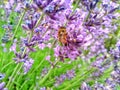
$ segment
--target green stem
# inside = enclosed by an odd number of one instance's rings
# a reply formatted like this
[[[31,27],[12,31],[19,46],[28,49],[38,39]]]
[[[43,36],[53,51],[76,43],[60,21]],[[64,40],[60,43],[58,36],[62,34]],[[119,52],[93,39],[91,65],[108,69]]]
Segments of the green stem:
[[[87,22],[90,16],[91,12],[90,10],[85,20],[83,21],[86,22]]]
[[[35,26],[35,28],[38,27],[38,26],[43,18],[44,14],[43,12],[40,18],[39,18]]]
[[[9,81],[7,85],[5,86],[8,87],[8,85],[10,89],[11,88],[11,84],[13,83],[11,83],[13,76],[14,78],[14,75],[17,71],[18,70],[19,73],[20,68],[21,70],[22,66],[22,64],[21,66],[19,62],[15,68],[14,72],[13,72]],[[26,51],[26,47],[23,52],[22,57],[25,53]],[[19,71],[18,68],[19,66],[20,66]],[[22,15],[22,17],[23,17],[23,16]],[[31,35],[32,35],[32,34],[31,33]],[[31,36],[30,37],[31,39]],[[29,40],[30,40],[30,39],[29,38]],[[15,74],[15,76],[16,76],[16,75]]]
[[[10,79],[7,84],[6,87],[10,87],[9,89],[11,88],[12,83],[11,83],[13,78],[14,77],[14,81],[16,77],[15,73],[17,72],[18,73],[21,70],[22,67],[22,65],[20,65],[20,63],[17,64],[17,66],[15,68],[11,76]],[[21,24],[25,14],[26,13],[26,10],[24,10],[24,12],[22,13],[22,16],[20,17],[20,19],[15,29],[15,31],[11,40],[11,45],[13,43],[14,38],[19,28],[19,27]],[[26,51],[26,49],[24,50],[24,52],[23,52],[23,56]],[[32,2],[32,0],[29,1]],[[18,68],[20,69],[18,70]],[[18,70],[18,72],[17,71]],[[15,75],[15,77],[14,76]],[[31,37],[31,36],[30,37]],[[20,68],[19,67],[20,67]],[[11,85],[10,85],[11,84]]]
[[[54,63],[54,67],[53,65],[48,72],[44,77],[42,80],[41,79],[39,83],[40,85],[46,81],[46,80],[50,75],[53,69],[57,64],[59,60],[58,60]],[[54,40],[52,45],[51,48],[52,49],[56,42],[56,40]],[[50,55],[50,50],[49,53]]]
[[[35,71],[39,69],[39,68],[43,63],[45,59],[45,57],[44,57],[39,64],[31,73],[31,74],[35,72]]]
[[[11,83],[15,73],[16,73],[18,68],[20,64],[17,64],[17,65],[14,70],[10,78],[10,79],[7,84],[6,87],[10,86]]]
[[[24,81],[25,82],[21,85],[20,90],[23,90],[24,85],[28,82],[26,81],[28,80]]]
[[[11,41],[12,43],[17,32],[19,27],[21,24],[23,19],[26,12],[26,9],[25,9],[22,14],[18,23],[16,29],[15,27],[15,31],[11,39]],[[30,0],[30,4],[32,1],[34,0]]]
[[[8,66],[10,66],[8,65],[15,63],[12,61],[3,66],[1,71],[2,71]]]
[[[18,74],[22,67],[22,66],[21,64],[18,70],[17,69],[17,74],[15,74],[14,79],[15,80]],[[12,82],[9,86],[9,89],[11,90],[11,87],[13,83]]]
[[[79,4],[81,0],[78,0],[75,5],[73,9],[73,13],[74,13]]]
[[[34,89],[34,85],[33,85],[28,89],[30,90],[34,90],[33,87]]]
[[[52,72],[54,68],[57,64],[59,60],[57,60],[54,65],[55,66],[52,66],[48,72],[43,78],[44,79],[40,80],[39,85],[42,85],[48,78]]]
[[[94,68],[86,72],[82,75],[81,74],[80,79],[77,80],[73,83],[68,85],[66,88],[62,89],[63,90],[68,90],[72,87],[79,83],[84,77],[88,76],[88,74],[92,73],[95,69]]]
[[[11,87],[9,89],[11,88],[12,82],[11,84],[12,79],[14,76],[14,75],[17,71],[18,70],[18,72],[22,69],[22,64],[20,65],[20,64],[19,62],[15,68],[14,72],[13,72],[9,81],[6,87]],[[15,35],[19,27],[19,26],[21,23],[25,13],[25,11],[22,15],[20,20],[16,28],[14,35]],[[43,13],[37,22],[35,27],[37,27],[40,22],[42,19],[44,14]],[[31,32],[30,37],[28,41],[29,43],[33,35],[33,32]],[[27,49],[25,48],[22,55],[23,57]],[[14,81],[17,76],[16,74],[14,79]],[[21,66],[20,67],[19,69],[18,69],[19,65]],[[13,37],[12,41],[14,39]]]
[[[11,43],[10,46],[13,42],[13,40],[17,32],[19,27],[21,24],[26,11],[25,10],[22,14],[22,16],[21,16],[19,21],[15,29],[15,31],[11,40]],[[14,75],[16,72],[19,66],[19,65],[18,63],[14,70],[9,81],[8,82],[6,86],[7,88],[11,83],[12,79],[14,76]]]
[[[42,80],[40,80],[39,85],[42,85],[48,78],[53,70],[53,68],[50,68],[49,72],[46,74]]]
[[[41,80],[39,84],[41,85],[41,83],[44,83],[47,78],[48,78],[52,71],[53,66],[52,68],[51,66],[51,68],[45,77]],[[36,68],[31,72],[33,73],[39,68],[44,61],[45,59],[45,57],[44,57],[37,67],[38,68]],[[53,41],[53,43],[51,47],[52,49],[54,45],[56,41],[57,40]],[[56,65],[58,61],[56,61],[54,65],[55,66]],[[49,53],[50,55],[50,52],[47,52],[47,54],[45,56]]]
[[[14,77],[14,81],[16,79],[17,76],[17,74],[14,76],[15,72],[20,72],[20,70],[22,69],[22,64],[20,65],[20,63],[17,64],[17,66],[21,65],[20,66],[19,69],[18,69],[18,67],[16,67],[16,69],[15,70],[14,73],[12,74],[12,76],[11,76],[12,79]],[[12,83],[10,83],[11,82],[11,80],[9,81],[9,84],[7,86],[9,86],[9,90],[11,88]],[[33,32],[31,32],[30,37],[28,41],[30,42],[31,39],[33,34]],[[22,56],[24,56],[25,52],[26,52],[27,48],[24,49]],[[17,71],[17,70],[19,70]]]
[[[18,23],[15,29],[15,31],[12,37],[11,42],[13,42],[15,36],[18,30],[20,25],[21,25],[23,19],[26,12],[26,9],[22,14]]]

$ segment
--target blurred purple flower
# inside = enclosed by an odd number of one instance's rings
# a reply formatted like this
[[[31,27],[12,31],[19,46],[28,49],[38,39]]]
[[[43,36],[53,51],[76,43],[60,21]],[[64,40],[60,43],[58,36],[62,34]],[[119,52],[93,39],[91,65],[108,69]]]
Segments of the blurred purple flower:
[[[46,87],[41,87],[40,90],[46,90]]]
[[[65,78],[65,76],[64,75],[60,75],[60,77],[56,77],[56,81],[54,85],[57,87],[58,86],[63,83],[61,82],[64,82]]]
[[[16,52],[16,43],[15,41],[11,47],[10,46],[10,51]]]
[[[39,48],[43,50],[46,46],[44,43],[40,43],[42,44],[39,44]]]
[[[81,86],[81,89],[79,90],[92,90],[90,86],[88,85],[86,84],[88,83],[83,82]]]
[[[46,60],[50,61],[51,56],[49,54],[47,57],[46,55]]]
[[[0,80],[2,80],[5,76],[5,74],[0,73]]]
[[[104,85],[97,82],[96,82],[93,88],[96,90],[106,90]]]
[[[1,82],[0,85],[0,90],[4,90],[5,84],[5,82]]]
[[[23,67],[24,71],[24,75],[25,74],[29,71],[32,66],[34,62],[34,60],[30,59],[27,61],[28,60],[25,61]]]
[[[73,70],[68,70],[66,74],[66,77],[69,79],[71,79],[75,77],[75,71]]]
[[[48,69],[46,68],[44,68],[41,73],[42,78],[43,77],[48,73]]]

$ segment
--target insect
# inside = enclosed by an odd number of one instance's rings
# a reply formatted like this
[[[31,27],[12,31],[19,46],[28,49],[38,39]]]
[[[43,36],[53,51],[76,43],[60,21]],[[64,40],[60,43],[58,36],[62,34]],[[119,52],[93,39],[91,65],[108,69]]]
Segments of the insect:
[[[58,31],[58,38],[59,42],[60,42],[64,45],[66,46],[68,44],[67,40],[68,34],[65,27],[60,27]]]

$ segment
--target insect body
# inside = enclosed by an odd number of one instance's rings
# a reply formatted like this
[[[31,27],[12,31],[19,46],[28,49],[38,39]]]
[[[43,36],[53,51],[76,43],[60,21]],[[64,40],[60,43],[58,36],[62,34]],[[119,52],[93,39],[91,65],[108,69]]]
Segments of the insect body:
[[[58,38],[59,42],[60,42],[64,45],[66,46],[68,44],[67,39],[67,37],[68,35],[65,27],[60,27],[58,31]]]

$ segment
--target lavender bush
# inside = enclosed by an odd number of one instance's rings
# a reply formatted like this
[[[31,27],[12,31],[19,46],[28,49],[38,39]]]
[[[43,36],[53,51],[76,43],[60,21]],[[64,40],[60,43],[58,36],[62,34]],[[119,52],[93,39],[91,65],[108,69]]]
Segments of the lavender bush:
[[[0,52],[0,90],[120,90],[120,29],[120,1],[118,0],[4,0],[0,2],[0,40]]]

